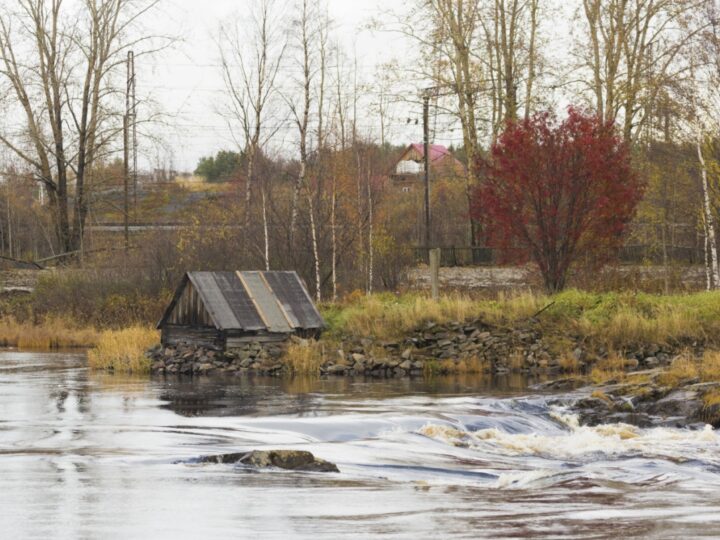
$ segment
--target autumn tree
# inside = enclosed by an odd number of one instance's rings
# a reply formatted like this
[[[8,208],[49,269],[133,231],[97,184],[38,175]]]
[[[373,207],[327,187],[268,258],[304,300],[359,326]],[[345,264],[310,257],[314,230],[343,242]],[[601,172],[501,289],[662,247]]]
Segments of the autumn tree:
[[[134,35],[140,20],[157,4],[158,0],[84,0],[77,2],[58,0],[18,0],[12,8],[4,8],[0,18],[0,76],[10,89],[13,111],[22,122],[22,129],[0,131],[0,142],[28,167],[47,194],[53,217],[56,241],[61,251],[70,252],[80,249],[89,209],[89,189],[94,165],[112,151],[112,143],[122,130],[117,95],[121,90],[116,84],[119,75],[124,78],[124,60],[128,51],[147,38]]]
[[[708,0],[582,0],[581,15],[586,31],[580,53],[583,63],[589,70],[589,76],[583,79],[591,94],[597,114],[606,121],[617,121],[621,123],[623,136],[628,140],[634,139],[651,117],[648,112],[666,97],[664,92],[686,73],[688,67],[677,59],[706,23],[691,20],[693,16]]]
[[[486,180],[475,194],[474,211],[486,224],[491,235],[504,246],[518,247],[539,266],[547,291],[555,292],[565,288],[570,268],[581,259],[600,260],[600,256],[621,245],[623,233],[642,195],[642,183],[632,168],[628,148],[611,123],[605,122],[598,117],[570,108],[566,119],[560,122],[552,113],[539,113],[526,120],[509,124],[493,146],[489,160],[481,165]]]

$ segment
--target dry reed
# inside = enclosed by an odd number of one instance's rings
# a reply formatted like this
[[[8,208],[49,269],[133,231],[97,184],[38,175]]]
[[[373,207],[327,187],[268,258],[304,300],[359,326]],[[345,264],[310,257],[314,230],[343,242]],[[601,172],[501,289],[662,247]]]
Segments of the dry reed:
[[[315,340],[308,340],[306,341],[294,342],[290,344],[283,358],[283,362],[291,373],[297,375],[310,375],[315,376],[320,375],[320,369],[325,359],[325,350],[326,344]]]
[[[593,368],[590,374],[590,380],[595,384],[602,384],[612,380],[623,380],[627,375],[625,367],[626,365],[626,360],[621,356],[611,352],[607,357],[600,360]]]
[[[34,324],[26,322],[19,322],[12,318],[2,318],[0,322],[0,346],[42,350],[48,350],[66,348],[82,348],[94,346],[100,338],[100,333],[92,327],[79,327],[59,318],[48,318],[41,324]]]
[[[102,332],[96,347],[88,352],[88,363],[91,368],[126,373],[147,373],[150,369],[150,360],[145,357],[145,351],[159,341],[159,336],[156,330],[145,327],[131,327],[120,330],[111,330]]]

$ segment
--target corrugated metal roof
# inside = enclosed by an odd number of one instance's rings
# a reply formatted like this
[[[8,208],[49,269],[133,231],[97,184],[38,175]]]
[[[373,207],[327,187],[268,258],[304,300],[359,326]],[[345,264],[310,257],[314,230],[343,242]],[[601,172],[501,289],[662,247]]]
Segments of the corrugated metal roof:
[[[242,328],[245,330],[258,330],[265,329],[266,326],[251,297],[239,281],[236,272],[215,272],[214,278],[220,290],[228,304],[234,316],[234,320],[230,323],[231,325],[223,328]]]
[[[270,288],[260,272],[238,272],[237,275],[240,280],[260,311],[267,328],[270,332],[285,333],[292,332],[293,327],[291,327],[287,317],[279,306],[277,298]]]
[[[270,272],[265,275],[267,281],[295,326],[302,328],[320,328],[324,326],[324,321],[312,301],[308,292],[294,272]]]
[[[290,333],[297,329],[315,329],[324,328],[325,324],[297,272],[189,272],[182,282],[173,300],[158,326],[161,327],[169,318],[182,291],[190,282],[197,292],[216,327],[221,330],[264,331],[275,333]]]
[[[218,285],[214,274],[210,272],[191,272],[188,275],[190,281],[196,289],[206,308],[218,329],[225,329],[232,328],[237,325],[237,320],[223,292]]]

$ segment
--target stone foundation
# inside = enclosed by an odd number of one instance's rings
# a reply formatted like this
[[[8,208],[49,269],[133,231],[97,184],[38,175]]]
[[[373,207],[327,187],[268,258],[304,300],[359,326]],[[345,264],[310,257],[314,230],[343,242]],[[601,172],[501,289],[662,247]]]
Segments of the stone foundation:
[[[146,355],[152,361],[151,372],[161,374],[206,375],[213,373],[224,372],[241,374],[251,372],[266,374],[277,374],[283,369],[282,357],[285,349],[285,343],[274,342],[270,343],[250,342],[241,347],[221,351],[186,343],[175,346],[158,346],[150,350]]]

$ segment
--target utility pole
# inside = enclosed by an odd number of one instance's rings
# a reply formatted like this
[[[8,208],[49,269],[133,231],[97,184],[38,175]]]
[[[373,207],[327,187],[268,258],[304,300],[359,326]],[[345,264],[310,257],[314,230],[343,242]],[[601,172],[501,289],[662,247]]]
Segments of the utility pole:
[[[127,112],[123,117],[123,147],[124,191],[124,201],[123,208],[125,251],[129,251],[129,128],[129,118]]]
[[[431,243],[431,227],[430,204],[430,182],[429,129],[429,103],[431,90],[428,89],[423,92],[423,128],[424,134],[423,138],[424,148],[424,200],[425,222],[425,248],[429,250]]]
[[[129,51],[128,56],[130,92],[130,115],[132,131],[132,172],[133,194],[133,219],[137,223],[137,118],[136,81],[135,62],[134,51]]]
[[[131,180],[130,151],[131,143],[133,148],[132,180],[133,184],[133,207],[136,208],[137,201],[136,194],[137,173],[136,168],[137,164],[136,143],[135,114],[135,82],[134,55],[133,51],[129,51],[127,58],[127,76],[125,100],[126,109],[123,119],[123,147],[124,191],[124,230],[125,250],[129,251],[129,219],[130,211],[129,188]],[[132,126],[132,143],[130,130]]]

